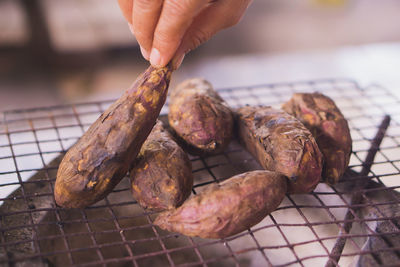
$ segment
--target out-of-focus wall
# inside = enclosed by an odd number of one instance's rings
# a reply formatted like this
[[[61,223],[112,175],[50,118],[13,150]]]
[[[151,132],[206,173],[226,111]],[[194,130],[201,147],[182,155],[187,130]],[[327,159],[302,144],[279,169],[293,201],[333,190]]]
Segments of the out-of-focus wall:
[[[124,90],[146,66],[147,62],[141,57],[137,44],[119,10],[117,0],[18,0],[0,0],[0,110],[43,105],[51,105],[65,102],[78,101],[103,94],[108,94],[114,97]],[[202,60],[211,60],[220,56],[259,54],[269,55],[279,53],[330,49],[351,45],[400,41],[400,0],[307,0],[303,1],[283,0],[254,0],[241,22],[235,27],[222,31],[205,44],[185,58],[184,67],[177,74],[184,72],[191,73],[185,66],[194,65]],[[44,38],[36,36],[35,45],[27,46],[32,28],[37,32],[42,32],[38,24],[44,24],[48,34],[49,52]],[[33,8],[36,1],[41,15],[28,19],[24,10]]]
[[[337,46],[394,41],[400,41],[400,1],[394,0],[313,0],[303,1],[281,0],[254,0],[241,23],[235,27],[222,32],[207,44],[211,53],[225,53],[278,52],[329,48]],[[42,8],[44,17],[47,24],[52,42],[55,48],[61,51],[102,49],[110,47],[135,46],[136,42],[130,35],[127,26],[120,13],[116,0],[37,0]],[[8,0],[1,0],[0,5],[0,45],[24,42],[29,33],[23,11],[20,7],[20,1]]]
[[[281,0],[255,0],[239,25],[233,28],[223,31],[209,42],[207,52],[217,53],[222,49],[215,49],[225,42],[226,52],[237,53],[260,52],[270,53],[331,48],[341,46],[371,43],[400,41],[400,1],[392,0],[313,0],[303,1]],[[230,40],[228,43],[223,40]]]

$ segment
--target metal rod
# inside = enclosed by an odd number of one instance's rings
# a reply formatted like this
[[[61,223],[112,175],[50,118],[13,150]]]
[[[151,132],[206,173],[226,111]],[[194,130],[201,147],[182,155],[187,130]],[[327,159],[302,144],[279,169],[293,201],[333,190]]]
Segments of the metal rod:
[[[380,125],[377,133],[372,142],[369,150],[363,165],[360,175],[363,179],[356,182],[353,188],[354,192],[350,202],[350,206],[357,205],[361,203],[363,199],[361,191],[368,183],[369,179],[366,177],[370,171],[372,165],[377,152],[383,139],[390,124],[391,118],[389,115],[386,115]],[[332,248],[329,259],[325,266],[330,267],[336,266],[340,258],[346,243],[347,237],[342,236],[349,233],[351,229],[353,224],[354,216],[350,209],[353,209],[354,212],[358,211],[356,207],[349,207],[345,215],[344,220],[346,221],[343,226],[343,231],[341,230],[333,248]]]

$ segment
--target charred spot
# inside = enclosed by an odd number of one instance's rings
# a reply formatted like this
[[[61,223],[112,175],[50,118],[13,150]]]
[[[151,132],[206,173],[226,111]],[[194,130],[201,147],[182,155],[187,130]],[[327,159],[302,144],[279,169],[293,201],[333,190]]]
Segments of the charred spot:
[[[266,126],[267,128],[271,128],[279,124],[283,124],[287,122],[287,120],[285,118],[281,117],[282,118],[274,119],[273,119],[267,122]]]
[[[102,123],[110,116],[112,112],[108,112],[107,114],[103,113],[102,116],[103,117],[101,121]]]
[[[303,100],[309,108],[316,109],[317,106],[316,105],[314,98],[316,94],[317,94],[319,93],[316,93],[312,94],[303,94],[302,96]]]
[[[298,178],[298,176],[296,175],[292,175],[288,178],[293,182],[296,182]]]
[[[332,184],[336,184],[337,181],[332,177],[328,177],[327,180],[328,183],[334,185]]]
[[[171,179],[165,179],[165,185],[168,186],[173,185],[173,183]],[[171,177],[170,174],[169,176]]]
[[[328,111],[326,113],[326,119],[329,120],[334,120],[336,117],[334,114]]]
[[[259,127],[262,122],[263,118],[263,116],[256,114],[253,119],[256,127]]]
[[[266,126],[267,128],[271,128],[277,124],[277,120],[271,120],[267,122]]]

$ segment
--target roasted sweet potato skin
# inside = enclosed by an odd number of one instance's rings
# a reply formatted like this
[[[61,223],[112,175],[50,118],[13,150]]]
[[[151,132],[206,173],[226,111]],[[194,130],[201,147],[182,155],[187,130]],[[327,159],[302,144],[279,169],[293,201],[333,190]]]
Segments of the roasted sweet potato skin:
[[[289,101],[285,103],[282,107],[285,111],[291,114],[301,121],[312,133],[316,140],[319,147],[325,158],[325,164],[322,177],[327,183],[332,184],[337,183],[344,173],[348,166],[352,148],[352,140],[349,127],[347,121],[332,99],[320,93],[295,93]]]
[[[246,106],[237,110],[237,120],[238,132],[240,141],[245,147],[257,160],[263,168],[284,174],[289,180],[288,189],[288,193],[306,193],[312,191],[320,181],[323,164],[323,157],[310,131],[306,129],[302,123],[298,120],[284,111],[265,106],[257,107]]]
[[[230,178],[219,184],[214,184],[210,185],[198,194],[194,195],[184,202],[181,207],[168,211],[159,214],[154,223],[161,228],[169,231],[176,232],[189,236],[198,236],[204,238],[224,238],[236,234],[245,230],[261,221],[264,217],[276,209],[284,198],[287,188],[287,179],[282,175],[277,173],[263,170],[259,170],[240,174]]]
[[[230,142],[233,131],[233,125],[234,121],[232,112],[225,102],[212,87],[210,83],[203,79],[197,78],[184,81],[171,91],[169,106],[169,112],[168,117],[170,126],[172,127],[178,137],[183,140],[190,152],[194,154],[207,154],[218,153],[224,150]]]
[[[158,121],[142,147],[138,156],[133,164],[134,167],[130,170],[130,174],[132,191],[134,197],[142,207],[150,210],[161,211],[174,208],[180,206],[190,195],[193,184],[193,179],[191,163],[187,155],[183,150],[173,139],[170,133],[164,127],[161,121]]]
[[[103,113],[68,151],[60,164],[55,185],[55,200],[58,205],[65,208],[82,208],[94,203],[106,196],[126,174],[141,147],[154,125],[162,107],[165,102],[171,74],[171,66],[161,68],[149,67],[124,94]]]

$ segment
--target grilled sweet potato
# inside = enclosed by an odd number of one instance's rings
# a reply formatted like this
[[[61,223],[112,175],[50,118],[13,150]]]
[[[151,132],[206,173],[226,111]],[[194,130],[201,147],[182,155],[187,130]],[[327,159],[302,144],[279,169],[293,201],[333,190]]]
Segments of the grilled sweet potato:
[[[175,142],[170,134],[163,126],[162,122],[158,121],[147,139],[143,145],[138,156],[133,164],[130,174],[133,195],[141,206],[150,210],[162,211],[180,206],[186,198],[190,195],[193,184],[193,178],[190,159],[180,146]]]
[[[69,150],[64,157],[59,167],[55,187],[55,199],[58,205],[65,208],[81,208],[92,204],[106,196],[126,174],[141,147],[154,125],[166,98],[168,86],[171,75],[171,66],[161,68],[149,67],[123,95],[114,103],[97,119],[77,142]]]
[[[324,180],[330,184],[334,184],[338,182],[340,178],[344,173],[348,166],[352,148],[352,141],[348,124],[346,120],[332,99],[320,93],[295,93],[289,101],[282,106],[284,110],[291,114],[301,121],[311,132],[315,138],[318,145],[325,158],[325,164],[322,176]]]
[[[238,118],[238,129],[240,141],[265,169],[282,173],[289,178],[288,193],[306,193],[312,191],[320,181],[323,163],[323,157],[312,135],[299,120],[281,110],[274,109],[270,107],[248,107],[239,108],[237,112]]]
[[[196,154],[202,154],[217,153],[223,151],[230,142],[233,130],[233,114],[225,102],[212,87],[210,83],[203,79],[197,78],[193,78],[185,81],[179,85],[171,92],[169,106],[169,112],[168,117],[170,125],[176,133],[179,138],[185,142],[190,152]]]
[[[198,236],[204,238],[222,238],[230,236],[245,230],[261,221],[267,215],[278,207],[285,195],[287,188],[287,180],[283,175],[273,172],[262,170],[258,170],[237,175],[219,184],[213,184],[209,186],[197,195],[194,195],[183,203],[181,207],[159,214],[154,223],[163,229],[170,231],[177,232],[189,236]]]

